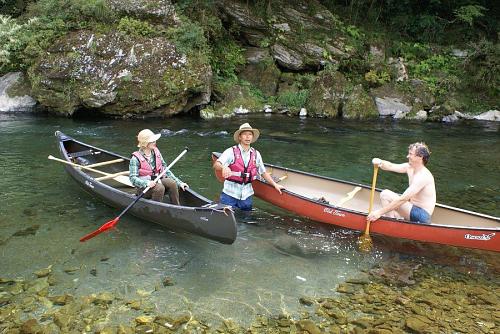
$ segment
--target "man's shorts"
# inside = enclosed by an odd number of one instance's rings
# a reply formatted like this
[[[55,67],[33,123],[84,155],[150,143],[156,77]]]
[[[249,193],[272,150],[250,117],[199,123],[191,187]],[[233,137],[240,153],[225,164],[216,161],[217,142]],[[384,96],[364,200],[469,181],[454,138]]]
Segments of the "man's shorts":
[[[252,196],[249,196],[247,199],[243,200],[239,200],[222,192],[220,198],[220,203],[231,206],[234,208],[238,208],[244,211],[251,211],[252,209]]]
[[[423,224],[430,224],[430,219],[431,217],[427,211],[415,205],[413,205],[410,212],[410,221]]]

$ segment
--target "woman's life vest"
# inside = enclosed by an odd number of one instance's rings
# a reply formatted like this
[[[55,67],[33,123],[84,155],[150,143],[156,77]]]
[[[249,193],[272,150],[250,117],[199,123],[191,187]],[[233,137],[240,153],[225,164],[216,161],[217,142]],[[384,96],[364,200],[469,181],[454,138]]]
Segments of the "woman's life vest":
[[[155,156],[155,170],[153,170],[147,159],[139,151],[133,152],[132,156],[134,156],[138,159],[140,163],[139,170],[139,177],[143,178],[144,177],[150,177],[159,175],[163,171],[163,167],[161,159],[161,154],[158,148],[154,147],[153,151]]]
[[[233,146],[234,162],[228,166],[232,172],[240,173],[240,176],[233,175],[226,179],[233,182],[241,184],[246,184],[250,183],[258,177],[258,171],[256,163],[256,152],[254,148],[250,148],[250,158],[247,166],[245,166],[243,158],[240,150],[238,146]]]

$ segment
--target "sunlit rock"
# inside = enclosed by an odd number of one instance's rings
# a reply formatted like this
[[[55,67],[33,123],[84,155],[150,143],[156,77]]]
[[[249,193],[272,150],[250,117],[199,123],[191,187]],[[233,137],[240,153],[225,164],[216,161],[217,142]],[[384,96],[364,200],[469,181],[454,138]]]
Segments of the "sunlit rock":
[[[24,74],[20,72],[12,72],[0,77],[0,112],[29,111],[35,111],[36,101],[29,95],[31,94],[29,85],[26,81]]]
[[[474,119],[479,120],[496,121],[500,121],[500,111],[498,110],[490,110],[488,111],[476,116],[474,116]]]
[[[399,98],[384,97],[382,98],[376,97],[375,102],[380,116],[393,116],[398,112],[409,113],[411,109],[408,105],[404,104]]]

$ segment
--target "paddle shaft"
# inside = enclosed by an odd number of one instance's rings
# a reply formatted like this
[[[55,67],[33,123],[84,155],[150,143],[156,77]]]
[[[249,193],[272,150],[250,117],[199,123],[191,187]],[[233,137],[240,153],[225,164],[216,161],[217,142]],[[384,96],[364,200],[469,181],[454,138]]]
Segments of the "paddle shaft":
[[[371,188],[369,205],[368,214],[370,214],[373,208],[374,197],[376,184],[378,172],[379,165],[374,165],[374,169]],[[371,221],[367,221],[366,229],[365,230],[365,234],[369,234],[370,222]]]
[[[169,171],[172,166],[188,152],[188,148],[185,148],[179,155],[179,156],[172,161],[153,181],[155,184],[165,175],[167,171]],[[118,219],[124,214],[140,199],[152,188],[151,186],[147,186],[142,192],[142,193],[137,196],[137,198],[124,209],[117,218]]]
[[[134,200],[134,201],[129,204],[117,217],[110,221],[104,224],[98,229],[88,234],[80,239],[80,243],[90,239],[99,234],[105,231],[114,227],[118,222],[121,217],[136,203],[142,198],[151,187],[147,186]],[[186,147],[177,158],[172,161],[153,181],[156,183],[160,178],[164,176],[167,171],[188,151],[188,148]]]
[[[109,176],[107,175],[112,175],[112,174],[95,169],[82,165],[81,165],[64,160],[57,158],[49,154],[48,159],[57,161],[63,163],[79,168],[84,169],[89,171],[94,172],[99,174]]]

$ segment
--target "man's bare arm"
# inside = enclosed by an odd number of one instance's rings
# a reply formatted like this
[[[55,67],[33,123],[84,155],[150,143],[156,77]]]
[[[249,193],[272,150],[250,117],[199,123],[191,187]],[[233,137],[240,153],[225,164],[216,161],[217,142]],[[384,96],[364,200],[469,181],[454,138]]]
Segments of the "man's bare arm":
[[[400,173],[407,173],[409,167],[409,163],[395,164],[389,161],[383,160],[376,158],[375,157],[372,161],[373,164],[378,166],[383,170]]]
[[[426,184],[425,178],[419,178],[412,183],[412,185],[407,188],[403,194],[399,196],[393,201],[386,206],[378,210],[373,211],[367,218],[368,220],[373,221],[379,219],[383,215],[388,212],[398,209],[402,205],[407,202],[413,197],[421,191]]]

